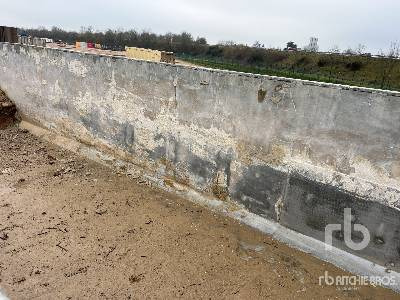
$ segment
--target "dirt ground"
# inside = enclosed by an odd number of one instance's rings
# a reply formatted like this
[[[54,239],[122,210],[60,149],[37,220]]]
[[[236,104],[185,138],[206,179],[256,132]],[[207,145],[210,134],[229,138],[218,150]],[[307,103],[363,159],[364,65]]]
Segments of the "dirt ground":
[[[0,129],[6,128],[14,122],[15,115],[16,111],[16,107],[15,106],[8,98],[2,90],[0,88]]]
[[[42,141],[23,130],[12,127],[0,131],[0,288],[12,299],[103,299],[181,298],[234,299],[395,299],[399,296],[384,288],[364,287],[356,290],[344,291],[332,286],[319,286],[318,279],[327,270],[331,276],[347,274],[331,265],[288,247],[254,230],[166,192],[150,186],[143,181],[115,173],[111,170]]]

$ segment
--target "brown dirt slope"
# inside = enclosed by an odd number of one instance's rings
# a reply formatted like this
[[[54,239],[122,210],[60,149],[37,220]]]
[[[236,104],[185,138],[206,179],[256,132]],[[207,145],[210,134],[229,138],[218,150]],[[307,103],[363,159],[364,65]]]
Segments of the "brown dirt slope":
[[[292,249],[262,234],[235,221],[213,213],[176,196],[150,186],[143,181],[122,175],[42,141],[23,130],[13,127],[0,131],[0,287],[11,299],[112,299],[173,298],[246,299],[399,299],[393,292],[381,288],[365,287],[354,290],[344,291],[331,286],[318,286],[318,278],[326,271],[333,276],[345,273],[308,255]]]
[[[16,109],[14,104],[10,101],[4,92],[0,89],[0,129],[4,128],[10,125],[14,122],[15,118]]]

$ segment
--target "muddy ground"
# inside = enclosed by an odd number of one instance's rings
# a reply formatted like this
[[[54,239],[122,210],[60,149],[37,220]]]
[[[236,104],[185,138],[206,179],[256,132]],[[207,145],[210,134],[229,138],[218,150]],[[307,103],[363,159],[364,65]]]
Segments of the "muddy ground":
[[[346,291],[330,286],[319,286],[318,279],[327,270],[331,276],[348,274],[330,265],[301,252],[292,249],[254,230],[173,195],[148,185],[140,180],[117,174],[106,168],[42,141],[23,130],[12,127],[0,131],[0,287],[12,299],[82,299],[86,298],[101,299],[181,298],[238,299],[399,299],[395,293],[381,288],[367,287]]]

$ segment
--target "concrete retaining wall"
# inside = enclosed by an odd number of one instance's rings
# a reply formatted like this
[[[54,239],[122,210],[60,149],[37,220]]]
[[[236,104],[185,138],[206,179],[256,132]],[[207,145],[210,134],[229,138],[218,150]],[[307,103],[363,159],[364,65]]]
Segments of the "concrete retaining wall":
[[[343,230],[334,233],[334,245],[340,248],[392,269],[400,270],[400,93],[280,78],[157,63],[37,47],[0,43],[0,86],[16,104],[23,117],[42,126],[143,168],[148,176],[166,186],[183,185],[224,201],[232,201],[265,218],[273,220],[291,229],[323,241],[325,226],[332,223],[343,224],[344,208],[352,208],[352,222],[362,224],[369,229],[372,238],[368,247],[360,251],[350,250],[343,241]],[[354,231],[353,240],[358,241],[363,237]]]

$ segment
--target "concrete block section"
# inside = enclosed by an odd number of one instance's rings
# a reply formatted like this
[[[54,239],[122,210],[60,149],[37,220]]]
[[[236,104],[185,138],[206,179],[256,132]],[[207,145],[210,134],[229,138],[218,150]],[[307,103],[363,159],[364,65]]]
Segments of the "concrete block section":
[[[342,191],[334,186],[318,183],[300,175],[296,174],[290,177],[281,217],[281,224],[299,232],[325,242],[325,227],[330,224],[340,224],[340,230],[333,231],[332,238],[333,246],[355,254],[371,261],[395,270],[400,271],[400,210],[377,202],[365,200],[351,194]],[[345,242],[344,216],[346,207],[351,209],[351,240],[355,243],[361,243],[366,237],[354,227],[357,223],[363,226],[369,231],[370,241],[364,249],[354,250],[349,243]]]
[[[232,194],[234,199],[245,206],[249,211],[256,214],[269,219],[276,220],[279,218],[277,211],[278,210],[277,203],[282,200],[283,195],[287,179],[286,173],[274,169],[268,166],[262,165],[257,166],[250,166],[244,170],[243,175],[232,189],[233,189]]]

